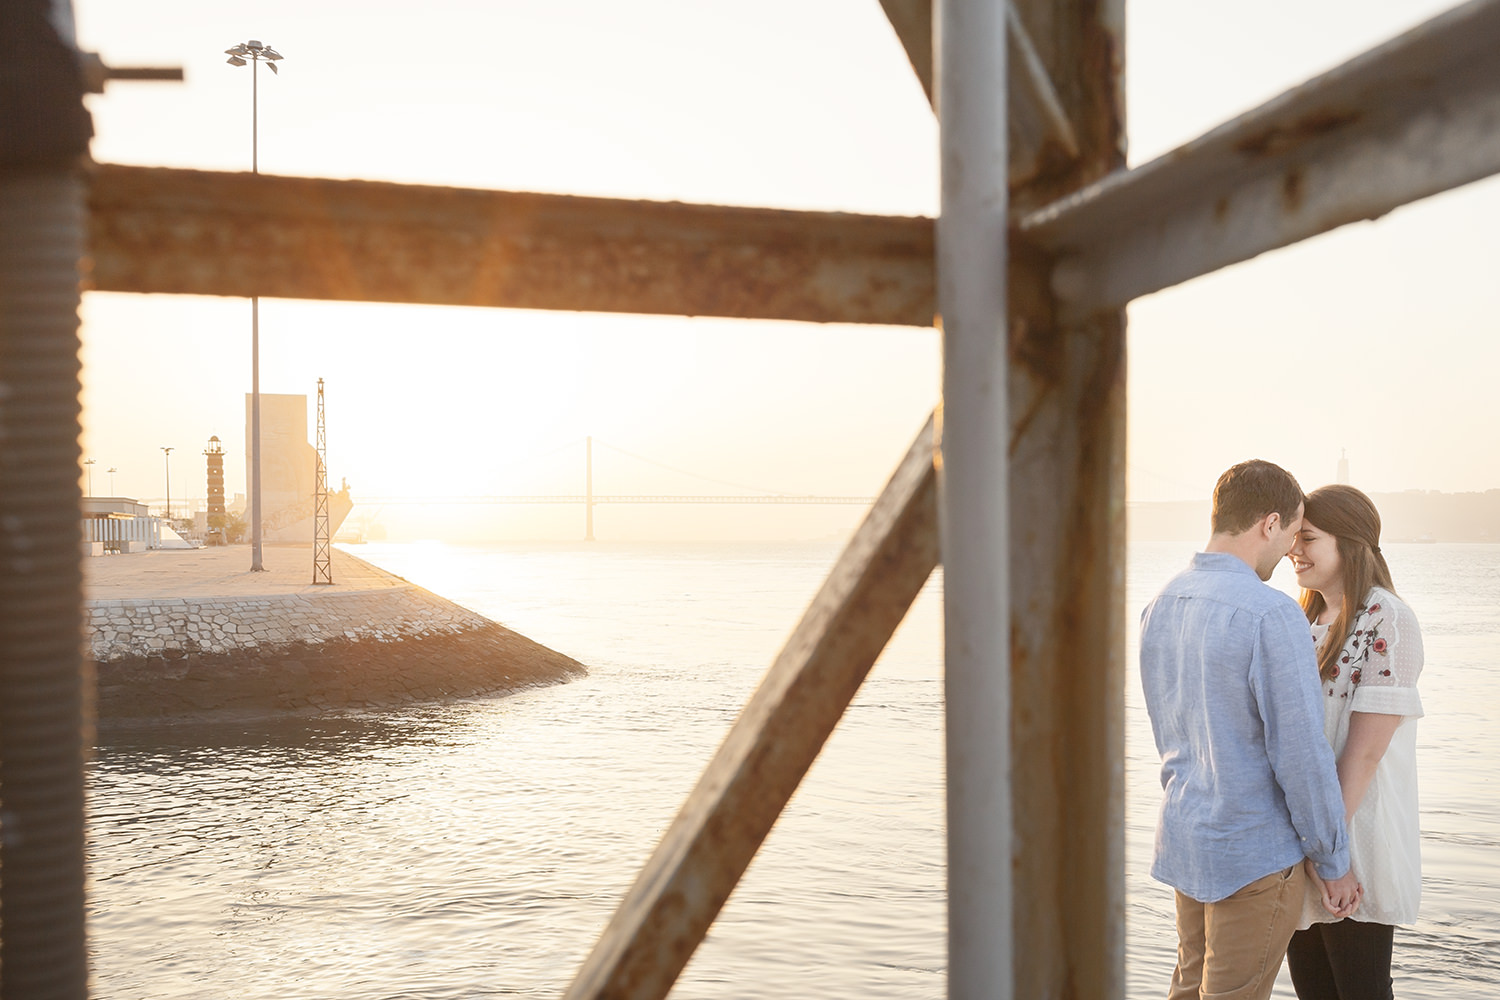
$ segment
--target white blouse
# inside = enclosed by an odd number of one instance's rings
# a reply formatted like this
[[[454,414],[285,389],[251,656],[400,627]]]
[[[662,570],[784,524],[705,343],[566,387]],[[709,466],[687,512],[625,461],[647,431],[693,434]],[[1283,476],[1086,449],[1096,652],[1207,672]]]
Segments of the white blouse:
[[[1338,758],[1344,751],[1352,711],[1403,716],[1349,825],[1351,864],[1365,891],[1360,906],[1350,919],[1386,924],[1412,924],[1417,918],[1421,885],[1416,750],[1416,721],[1424,714],[1416,685],[1423,666],[1423,649],[1419,626],[1410,609],[1391,592],[1377,586],[1368,593],[1337,663],[1335,677],[1323,681],[1325,734]],[[1310,882],[1300,927],[1335,920],[1324,908],[1315,887]],[[1312,625],[1313,637],[1319,649],[1326,642],[1329,625]]]

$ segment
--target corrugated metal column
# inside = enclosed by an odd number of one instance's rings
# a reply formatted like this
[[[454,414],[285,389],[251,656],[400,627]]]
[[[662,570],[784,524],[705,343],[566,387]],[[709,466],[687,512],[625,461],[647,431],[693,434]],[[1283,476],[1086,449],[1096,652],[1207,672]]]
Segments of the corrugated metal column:
[[[1007,228],[1006,7],[1004,0],[941,0],[934,9],[942,194],[937,233],[938,303],[943,325],[944,363],[939,477],[941,545],[944,569],[947,741],[949,948],[949,996],[1005,1000],[1013,996],[1009,658],[1006,295]]]
[[[59,27],[72,23],[69,7],[40,0],[10,0],[0,5],[0,229],[0,996],[7,1000],[75,1000],[87,994],[87,954],[85,938],[84,760],[92,685],[81,660],[82,589],[79,467],[79,267],[87,220],[80,166],[90,132],[78,59]]]

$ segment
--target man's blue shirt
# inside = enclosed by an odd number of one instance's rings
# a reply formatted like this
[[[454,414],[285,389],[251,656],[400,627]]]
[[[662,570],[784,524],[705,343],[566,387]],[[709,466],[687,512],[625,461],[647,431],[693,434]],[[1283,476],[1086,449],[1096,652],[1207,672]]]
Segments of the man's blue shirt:
[[[1141,678],[1160,760],[1164,794],[1158,821],[1152,876],[1202,903],[1221,900],[1258,878],[1311,858],[1324,879],[1341,878],[1349,869],[1348,845],[1334,756],[1323,734],[1323,710],[1313,643],[1305,616],[1290,597],[1264,584],[1248,564],[1229,553],[1197,553],[1188,569],[1173,579],[1143,611],[1140,648]]]

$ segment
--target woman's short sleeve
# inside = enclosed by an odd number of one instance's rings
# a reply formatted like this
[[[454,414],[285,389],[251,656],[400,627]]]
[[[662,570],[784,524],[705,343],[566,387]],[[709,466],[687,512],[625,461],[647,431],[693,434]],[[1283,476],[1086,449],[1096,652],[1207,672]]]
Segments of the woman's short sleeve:
[[[1419,718],[1424,714],[1416,684],[1423,666],[1423,650],[1420,630],[1415,617],[1406,605],[1387,591],[1377,588],[1370,593],[1365,613],[1359,616],[1351,642],[1358,672],[1358,681],[1353,693],[1351,711]]]

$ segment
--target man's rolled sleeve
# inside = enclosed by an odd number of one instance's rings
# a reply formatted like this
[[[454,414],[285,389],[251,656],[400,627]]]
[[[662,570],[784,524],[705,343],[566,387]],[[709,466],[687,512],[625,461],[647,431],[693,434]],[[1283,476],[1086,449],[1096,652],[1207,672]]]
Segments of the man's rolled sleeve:
[[[1349,873],[1350,861],[1342,798],[1338,784],[1325,780],[1328,773],[1336,773],[1336,760],[1324,736],[1317,663],[1307,622],[1289,606],[1269,612],[1262,620],[1252,660],[1252,686],[1264,723],[1266,750],[1276,782],[1282,790],[1293,827],[1300,838],[1304,852],[1323,879],[1338,879]]]

